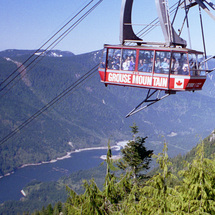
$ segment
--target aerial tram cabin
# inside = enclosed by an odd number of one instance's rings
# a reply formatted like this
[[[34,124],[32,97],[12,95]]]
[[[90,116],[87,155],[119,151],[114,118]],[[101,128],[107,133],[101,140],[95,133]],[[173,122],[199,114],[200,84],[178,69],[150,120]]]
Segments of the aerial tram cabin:
[[[194,50],[187,48],[187,41],[180,37],[173,28],[174,21],[170,22],[170,16],[169,12],[168,1],[159,0],[155,0],[159,22],[164,36],[165,42],[147,42],[138,37],[133,31],[131,17],[132,12],[133,0],[122,0],[120,26],[120,45],[104,45],[104,48],[99,67],[99,72],[101,80],[105,85],[114,85],[149,89],[145,99],[130,112],[126,117],[128,117],[141,110],[168,96],[177,92],[201,90],[206,80],[207,73],[212,72],[215,68],[211,70],[208,69],[206,64],[212,57],[207,59],[204,40],[204,35],[202,25],[201,12],[199,12],[201,24],[204,52]],[[180,7],[184,9],[186,14],[182,26],[186,20],[188,24],[188,18],[187,14],[190,8],[197,5],[205,11],[209,16],[215,20],[215,16],[209,10],[208,6],[215,10],[215,5],[204,0],[186,0],[182,1],[179,1],[175,11],[174,20]],[[165,92],[165,95],[161,96],[161,92]],[[149,104],[142,106],[145,103]]]
[[[101,80],[106,85],[117,85],[153,89],[164,90],[171,93],[178,91],[190,91],[201,90],[206,79],[205,63],[201,63],[203,60],[203,53],[198,51],[191,50],[184,48],[149,47],[139,46],[109,45],[105,45],[104,48],[101,62],[99,68],[99,72]]]

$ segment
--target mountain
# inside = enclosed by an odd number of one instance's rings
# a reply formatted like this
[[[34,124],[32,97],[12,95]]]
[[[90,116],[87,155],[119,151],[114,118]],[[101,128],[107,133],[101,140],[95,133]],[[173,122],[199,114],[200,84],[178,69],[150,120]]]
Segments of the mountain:
[[[215,103],[214,86],[215,80],[213,78],[208,78],[202,92],[188,92],[172,95],[133,116],[126,119],[125,115],[139,103],[143,100],[147,90],[133,88],[112,86],[106,87],[101,83],[97,72],[95,75],[73,90],[65,97],[26,126],[15,135],[0,146],[0,175],[10,172],[26,163],[36,163],[53,159],[64,155],[69,151],[79,148],[107,145],[108,139],[111,139],[113,145],[116,141],[127,140],[131,137],[130,126],[135,122],[139,128],[139,135],[144,136],[148,136],[147,147],[159,153],[162,150],[164,137],[169,144],[169,152],[170,156],[174,156],[180,153],[184,154],[190,150],[196,143],[200,136],[204,138],[211,133],[215,126],[214,125],[215,114],[214,109]],[[38,62],[34,67],[23,65],[28,68],[23,72],[21,81],[14,82],[6,88],[0,92],[0,136],[3,138],[43,107],[63,91],[69,87],[100,62],[101,51],[96,51],[79,55],[64,56],[60,57],[43,56],[38,58]],[[24,62],[35,51],[11,50],[0,52],[0,83],[16,69],[20,62]],[[35,59],[39,56],[32,56]]]
[[[38,51],[36,50],[21,50],[11,49],[7,49],[9,50],[2,51],[0,52],[0,56],[4,58],[5,57],[9,58],[12,57],[16,57],[26,55],[34,55],[38,56],[38,55],[42,56],[55,57],[66,57],[73,56],[75,55],[71,52],[67,51],[55,50],[51,50],[47,51],[43,50]]]
[[[83,179],[88,180],[95,178],[97,185],[102,189],[104,182],[104,177],[106,173],[105,165],[97,167],[87,170],[81,170],[70,175],[60,178],[58,181],[44,182],[37,181],[35,180],[26,185],[23,189],[26,196],[21,198],[19,201],[7,201],[1,204],[0,209],[0,214],[11,214],[9,215],[16,214],[27,214],[32,213],[37,210],[41,210],[44,206],[45,207],[49,204],[53,205],[57,202],[61,201],[62,202],[66,202],[67,197],[69,193],[66,189],[66,185],[67,186],[74,188],[77,193],[83,193],[84,191],[83,183]]]
[[[33,211],[40,210],[44,207],[46,207],[51,203],[53,207],[59,201],[63,203],[66,202],[67,197],[69,193],[66,189],[66,186],[72,188],[77,194],[84,193],[83,179],[89,181],[93,178],[98,186],[102,191],[105,180],[106,170],[106,165],[101,165],[88,170],[81,170],[65,176],[59,179],[58,181],[44,182],[37,181],[35,180],[26,185],[23,189],[26,197],[22,197],[19,201],[7,201],[2,204],[0,208],[0,214],[21,214],[28,211],[28,212],[33,213]],[[184,155],[179,155],[171,159],[172,164],[170,169],[172,173],[176,176],[178,176],[178,171],[184,169],[184,165],[185,161],[191,163],[195,158],[198,144]],[[210,135],[203,140],[204,144],[205,158],[213,158],[215,151],[215,130]],[[152,177],[158,170],[158,168],[153,168],[149,173]],[[120,173],[115,172],[116,175],[120,175]]]

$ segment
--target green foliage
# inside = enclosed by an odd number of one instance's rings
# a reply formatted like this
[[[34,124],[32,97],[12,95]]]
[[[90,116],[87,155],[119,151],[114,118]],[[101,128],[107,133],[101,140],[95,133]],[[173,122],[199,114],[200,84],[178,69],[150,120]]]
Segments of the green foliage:
[[[115,87],[105,88],[100,83],[98,77],[91,79],[91,80],[63,102],[50,111],[38,118],[36,122],[20,132],[16,138],[0,147],[0,174],[2,175],[11,171],[25,163],[35,163],[50,160],[57,157],[65,155],[66,152],[71,150],[67,143],[72,140],[75,148],[88,147],[105,143],[106,137],[111,135],[116,140],[127,139],[129,134],[127,127],[130,119],[124,120],[124,114],[128,109],[132,108],[142,94],[142,90]],[[11,92],[0,104],[1,115],[0,116],[0,136],[3,137],[61,92],[97,63],[100,55],[95,52],[77,56],[65,57],[60,59],[54,58],[45,58],[33,69],[26,76],[32,85],[26,85],[23,80],[15,86]],[[214,110],[214,101],[204,96],[197,94],[190,94],[189,93],[170,98],[169,102],[164,101],[146,112],[141,112],[137,120],[140,125],[146,129],[145,132],[151,136],[159,130],[159,133],[169,134],[173,131],[183,134],[180,140],[174,145],[181,146],[188,151],[194,142],[193,133],[207,134],[210,129],[214,126],[213,118]],[[110,210],[119,210],[129,211],[128,205],[132,206],[131,212],[135,213],[137,203],[142,195],[140,188],[131,180],[132,172],[129,172],[129,165],[125,162],[121,162],[128,171],[117,178],[110,169],[108,177],[104,178],[100,177],[95,184],[103,194],[103,198],[107,195],[109,208],[114,207]],[[41,208],[41,204],[45,203],[44,210],[47,206],[51,202],[52,198],[46,198],[45,187],[41,186],[44,190],[31,199],[21,202],[15,202],[5,203],[4,207],[10,208],[12,215],[14,205],[23,212],[24,204],[28,204],[27,208],[32,209],[33,207]],[[16,69],[15,64],[0,57],[0,82]],[[177,157],[177,167],[173,166],[172,169],[175,174],[181,166],[181,159],[185,158],[191,163],[197,152],[193,150],[184,157],[180,156]],[[77,175],[77,183],[72,179],[67,178],[61,179],[73,183],[75,188],[81,192],[80,186],[83,176],[80,171]],[[207,146],[204,153],[208,156],[211,152],[215,152],[214,141],[208,140]],[[133,123],[132,130],[134,141],[142,143],[144,139],[134,138],[139,129]],[[167,189],[170,185],[174,188],[173,178],[167,177],[163,186]],[[19,57],[16,54],[12,59],[22,62],[29,56]],[[49,187],[56,202],[58,194],[54,187]],[[196,186],[196,195],[201,196],[197,191],[204,188]],[[106,180],[104,187],[105,193],[103,193],[101,184]],[[214,182],[210,182],[211,184],[207,189],[214,186]],[[165,126],[168,119],[171,126]],[[157,179],[159,181],[162,175],[160,172]],[[94,176],[88,172],[88,176],[92,178]],[[182,173],[179,177],[186,178]],[[183,195],[179,196],[181,199],[185,198]],[[36,201],[41,198],[40,204]],[[206,180],[208,184],[211,178]],[[145,181],[140,183],[142,187]],[[134,150],[139,150],[137,146]],[[144,121],[141,119],[144,115]],[[140,177],[141,170],[138,173]],[[137,167],[141,169],[141,165]],[[137,170],[133,170],[133,174]]]
[[[163,152],[153,156],[156,158],[160,168],[159,172],[158,172],[145,182],[140,185],[132,183],[132,179],[128,173],[128,172],[121,176],[117,181],[113,174],[112,178],[110,178],[109,171],[107,171],[106,178],[106,187],[108,186],[108,192],[104,188],[104,191],[97,190],[97,187],[92,183],[86,187],[85,199],[90,197],[88,196],[93,196],[92,200],[97,206],[93,205],[95,207],[90,212],[94,211],[97,214],[160,214],[215,214],[215,194],[214,190],[215,184],[215,161],[204,158],[204,153],[203,144],[199,145],[197,153],[191,164],[188,164],[184,170],[180,172],[180,176],[184,179],[178,187],[179,181],[175,186],[171,184],[172,180],[178,181],[176,176],[171,172],[172,168],[172,164],[167,153],[167,143],[164,144]],[[112,196],[109,193],[118,193],[118,199],[114,199],[114,201],[110,201]],[[102,200],[107,207],[102,207]],[[112,153],[108,152],[109,156]],[[87,207],[92,208],[92,206]]]
[[[139,175],[138,175],[141,171],[146,170],[149,168],[149,164],[151,160],[151,156],[153,152],[153,150],[147,150],[144,144],[147,137],[143,138],[144,137],[135,137],[135,134],[138,133],[138,128],[135,124],[131,127],[132,129],[132,131],[134,139],[133,140],[128,142],[126,146],[121,150],[122,154],[122,158],[119,162],[118,165],[121,169],[125,170],[126,169],[132,171],[132,174],[135,181],[141,174]]]
[[[196,148],[196,152],[194,158],[191,162],[187,162],[183,169],[179,173],[179,178],[173,173],[174,169],[167,152],[167,144],[164,143],[163,151],[157,155],[153,155],[159,165],[157,172],[151,178],[145,179],[139,178],[138,183],[134,183],[132,171],[121,171],[121,175],[117,176],[116,162],[112,158],[112,154],[109,142],[108,143],[107,157],[105,161],[106,165],[106,174],[104,178],[104,182],[103,189],[98,187],[94,179],[87,181],[83,181],[84,192],[81,194],[76,193],[73,189],[67,188],[69,195],[65,204],[58,202],[54,205],[48,204],[40,211],[35,211],[33,215],[58,214],[61,212],[64,214],[103,214],[123,214],[127,215],[134,214],[134,215],[145,214],[149,215],[172,214],[180,215],[187,214],[215,214],[215,159],[211,155],[211,159],[205,158],[205,144],[203,140]],[[39,186],[40,182],[32,182],[29,186]]]
[[[106,162],[107,167],[106,172],[104,187],[103,191],[101,191],[92,179],[89,184],[85,181],[84,184],[85,189],[85,193],[81,195],[77,195],[72,189],[70,192],[70,197],[66,204],[69,212],[72,214],[81,214],[79,213],[88,214],[112,214],[120,212],[127,213],[130,209],[128,211],[128,206],[137,202],[140,197],[140,189],[136,182],[135,184],[131,178],[133,171],[128,171],[123,174],[118,178],[114,174],[113,170],[116,170],[114,163],[116,163],[111,159],[112,155],[110,145],[108,141],[108,148]],[[135,174],[144,168],[147,169],[148,167],[150,155],[152,154],[152,151],[148,151],[148,155],[146,152],[146,150],[143,144],[145,142],[145,138],[137,137],[133,143],[137,144],[134,147],[138,154],[134,156],[133,160],[132,165],[125,159],[129,158],[123,154],[121,165],[124,162],[133,167],[137,168]],[[127,150],[130,154],[131,157],[133,152]],[[131,148],[132,144],[129,145],[130,141],[127,145]],[[146,153],[148,157],[146,159]]]
[[[187,163],[186,168],[178,173],[183,177],[183,181],[182,186],[178,187],[178,189],[181,193],[184,201],[183,207],[183,211],[188,213],[209,214],[215,214],[215,190],[214,192],[215,184],[215,160],[211,160],[207,158],[205,158],[204,153],[204,142],[198,145],[197,150],[196,156],[192,163]]]
[[[85,189],[85,193],[81,195],[77,195],[73,190],[70,190],[70,196],[67,201],[66,206],[69,214],[100,214],[99,211],[99,207],[101,204],[101,193],[97,186],[93,180],[92,179],[89,185],[85,180],[84,185]]]
[[[133,134],[134,139],[135,137],[135,133],[136,135],[139,131],[138,130],[138,126],[137,128],[136,123],[134,123],[132,124],[134,125],[129,127],[133,130],[131,131]]]
[[[178,193],[173,189],[175,188],[170,187],[168,182],[173,178],[175,178],[175,176],[171,173],[170,168],[172,164],[169,160],[167,152],[167,147],[166,142],[164,145],[163,152],[158,154],[156,157],[156,155],[153,157],[157,158],[157,163],[159,163],[159,165],[161,172],[159,172],[146,182],[146,186],[143,187],[141,191],[142,195],[142,197],[139,203],[139,210],[142,210],[147,211],[147,214],[167,214],[171,212],[179,212],[179,210],[178,206],[180,202],[180,198]]]
[[[71,188],[70,191],[70,196],[67,201],[66,206],[69,214],[105,214],[109,209],[109,205],[116,202],[118,200],[117,195],[117,193],[114,186],[115,182],[115,178],[113,174],[111,174],[111,170],[113,165],[111,158],[112,154],[109,142],[108,143],[108,147],[106,163],[107,163],[106,177],[105,178],[104,191],[101,191],[98,187],[94,180],[90,180],[90,184],[85,180],[83,185],[84,185],[85,190],[84,194],[80,195],[77,195]]]

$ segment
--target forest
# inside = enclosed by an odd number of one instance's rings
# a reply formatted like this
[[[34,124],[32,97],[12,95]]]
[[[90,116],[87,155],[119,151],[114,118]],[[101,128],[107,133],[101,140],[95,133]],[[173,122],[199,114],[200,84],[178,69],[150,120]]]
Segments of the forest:
[[[215,214],[215,160],[213,152],[210,148],[214,143],[214,139],[210,137],[203,139],[192,151],[186,155],[190,157],[190,162],[184,159],[170,159],[168,156],[168,144],[164,141],[163,151],[157,155],[153,154],[153,150],[147,150],[144,144],[147,140],[147,137],[141,137],[137,136],[138,128],[134,123],[131,127],[133,138],[122,150],[122,158],[118,160],[111,159],[112,155],[110,145],[108,144],[107,156],[105,161],[106,165],[106,169],[105,182],[102,189],[99,188],[93,178],[89,181],[83,181],[83,185],[85,190],[83,194],[77,194],[72,188],[66,187],[69,195],[65,203],[59,202],[52,206],[50,203],[47,207],[43,207],[41,211],[35,211],[32,215],[59,214]],[[156,159],[158,166],[154,172],[147,172],[152,159]]]
[[[42,115],[35,120],[35,123],[30,123],[17,135],[0,146],[0,176],[10,173],[25,164],[34,163],[39,163],[43,161],[49,161],[65,155],[69,151],[82,148],[100,146],[106,146],[108,138],[112,137],[115,142],[130,138],[129,127],[133,122],[132,118],[125,119],[125,115],[131,110],[145,97],[146,91],[135,88],[128,88],[113,86],[105,87],[100,83],[99,74],[95,76],[65,99]],[[159,135],[164,135],[169,143],[169,155],[172,157],[180,153],[184,153],[192,149],[197,141],[196,134],[206,137],[214,128],[214,120],[215,115],[214,110],[215,102],[214,87],[215,79],[212,77],[207,80],[204,90],[195,93],[187,92],[171,96],[165,100],[146,110],[139,113],[135,120],[139,127],[142,136],[148,135],[148,144],[153,144],[153,148],[158,154],[162,149],[162,141],[160,141]],[[27,85],[23,80],[18,83],[4,96],[4,100],[0,104],[0,135],[3,139],[12,131],[21,125],[60,93],[97,64],[101,55],[101,51],[96,51],[80,55],[73,55],[60,58],[48,57],[44,57],[25,77],[30,85]],[[20,62],[24,62],[30,55],[29,53],[34,51],[18,50],[4,51],[0,53],[0,81],[3,81],[17,67],[14,63],[4,58],[10,58],[15,61]],[[209,68],[215,67],[215,61]],[[73,142],[73,149],[68,143]]]
[[[24,164],[46,161],[65,155],[67,151],[88,147],[106,145],[110,136],[115,142],[130,138],[129,127],[134,119],[124,119],[125,115],[135,106],[143,96],[143,90],[123,88],[113,86],[106,88],[100,83],[96,75],[85,85],[53,109],[42,116],[34,123],[24,130],[13,140],[1,145],[0,167],[0,175],[12,172]],[[160,135],[165,136],[168,147],[169,158],[179,154],[175,159],[167,159],[174,164],[167,167],[173,178],[166,178],[164,182],[180,196],[180,204],[184,206],[182,195],[177,186],[181,187],[184,176],[177,173],[189,167],[181,168],[181,160],[185,160],[191,165],[197,154],[195,150],[191,150],[197,142],[196,134],[205,137],[214,129],[214,79],[211,75],[202,92],[178,94],[167,99],[145,111],[139,113],[135,120],[139,127],[139,136],[148,136],[144,143],[157,154],[162,151],[162,141]],[[72,185],[75,181],[67,178],[57,182],[51,182],[47,184],[40,182],[31,186],[32,190],[38,188],[37,193],[31,192],[25,200],[14,202],[5,202],[0,209],[0,214],[15,214],[25,211],[32,213],[37,208],[36,214],[44,214],[47,210],[52,212],[47,214],[57,214],[53,211],[69,210],[73,206],[80,209],[73,213],[79,214],[85,207],[90,208],[92,206],[86,206],[88,198],[92,198],[88,192],[94,193],[98,190],[95,204],[98,209],[96,213],[104,214],[113,213],[129,214],[131,209],[124,209],[126,202],[134,204],[138,215],[140,209],[136,209],[142,205],[144,191],[148,186],[150,178],[142,176],[138,172],[136,186],[130,168],[123,169],[114,162],[115,170],[110,169],[110,182],[106,182],[105,173],[100,174],[100,183],[90,175],[83,184],[82,192],[77,192]],[[42,107],[63,89],[67,87],[97,63],[100,55],[97,51],[81,55],[59,58],[46,57],[42,62],[27,75],[31,84],[30,88],[23,82],[19,83],[0,105],[1,112],[0,125],[1,136],[7,135],[12,130]],[[15,64],[0,57],[0,69],[2,81],[15,68]],[[212,144],[207,138],[204,142],[205,157],[209,158],[214,149]],[[117,196],[114,201],[104,192],[107,183],[108,189],[115,190]],[[75,195],[74,201],[83,202],[82,206],[76,207],[74,203],[68,203],[71,195]],[[162,176],[162,167],[159,173],[150,169],[150,177]],[[26,59],[26,55],[20,56],[15,55],[14,60],[21,62]],[[101,202],[109,205],[107,209],[100,205]],[[178,211],[175,209],[169,209],[167,204],[165,211]],[[72,142],[75,147],[71,149],[67,142]],[[67,190],[68,200],[66,195],[65,184],[69,181]],[[82,181],[78,179],[78,184],[78,188]],[[135,199],[130,199],[135,192]],[[60,200],[58,207],[54,204]],[[188,152],[185,156],[179,155]],[[50,198],[48,191],[52,193]],[[41,204],[45,207],[41,210]],[[10,211],[10,213],[4,213],[4,211]],[[156,159],[154,154],[152,160]],[[47,202],[50,203],[47,209]]]

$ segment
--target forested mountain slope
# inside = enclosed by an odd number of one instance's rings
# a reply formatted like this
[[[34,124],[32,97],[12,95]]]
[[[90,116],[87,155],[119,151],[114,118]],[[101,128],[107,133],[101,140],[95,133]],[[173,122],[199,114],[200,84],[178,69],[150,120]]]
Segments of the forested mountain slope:
[[[184,154],[192,148],[198,139],[197,135],[204,137],[211,133],[214,128],[214,124],[215,115],[214,111],[215,101],[213,92],[214,88],[214,82],[213,78],[207,80],[202,92],[190,93],[179,93],[170,97],[125,120],[125,115],[144,98],[146,91],[142,89],[120,87],[110,86],[106,88],[100,81],[98,72],[93,77],[77,88],[70,94],[66,96],[56,105],[52,107],[26,126],[12,138],[1,145],[0,155],[1,175],[11,171],[25,163],[35,163],[55,158],[66,154],[66,152],[79,148],[106,145],[109,138],[113,139],[112,144],[116,141],[129,139],[130,135],[129,126],[136,122],[142,136],[148,136],[148,143],[152,149],[159,152],[162,147],[163,135],[169,143],[169,155],[173,156],[179,153]],[[99,63],[99,59],[101,55],[101,51],[95,51],[95,52],[78,55],[56,57],[44,56],[33,69],[27,68],[25,76],[11,88],[10,92],[6,92],[15,82],[7,88],[0,92],[0,136],[3,138],[49,102],[77,80],[83,75]],[[0,80],[1,82],[16,69],[16,62],[23,62],[29,57],[29,53],[21,50],[14,52],[10,49],[10,56],[7,51],[0,53]],[[67,143],[72,143],[73,147]]]
[[[52,209],[57,202],[58,205],[60,200],[62,205],[66,200],[69,193],[66,189],[66,185],[73,189],[77,194],[84,193],[83,180],[91,181],[89,180],[93,178],[97,185],[102,191],[105,180],[106,169],[106,165],[102,165],[88,170],[82,170],[61,178],[56,182],[45,182],[33,181],[23,188],[26,194],[26,197],[24,197],[19,201],[8,201],[3,204],[0,209],[0,214],[13,214],[22,213],[27,211],[32,212],[36,210],[40,210],[44,207],[49,207],[48,205],[52,204]],[[170,185],[168,181],[168,186],[173,186],[177,185],[182,182],[181,178],[178,173],[182,170],[188,168],[185,165],[186,162],[191,164],[198,156],[199,144],[197,144],[191,151],[182,156],[179,155],[171,159],[172,164],[168,168],[171,173],[178,177],[179,181],[174,180],[170,180]],[[204,142],[204,158],[213,158],[215,150],[215,133],[213,132],[200,143]],[[150,171],[150,177],[153,177],[153,175],[157,175],[158,170],[163,171],[156,168]],[[119,176],[119,173],[113,172]],[[162,189],[159,191],[162,192]]]

